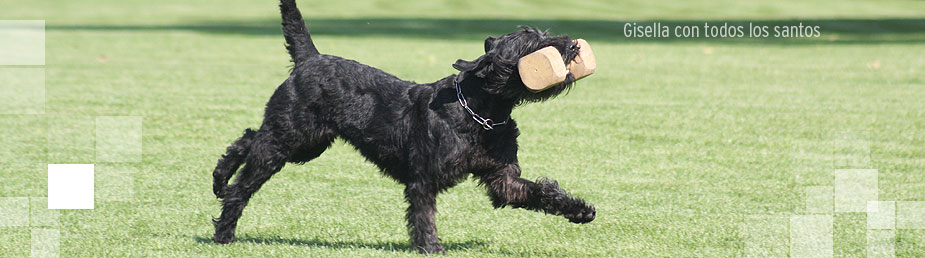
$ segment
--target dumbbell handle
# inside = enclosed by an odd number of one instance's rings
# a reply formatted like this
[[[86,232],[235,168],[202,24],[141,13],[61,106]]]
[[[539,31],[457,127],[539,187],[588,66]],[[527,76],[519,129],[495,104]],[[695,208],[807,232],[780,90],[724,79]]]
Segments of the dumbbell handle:
[[[559,84],[565,80],[568,73],[572,73],[576,80],[581,79],[588,76],[594,72],[596,68],[596,61],[592,50],[589,44],[583,39],[578,39],[574,41],[578,44],[579,51],[578,55],[566,66],[560,52],[555,48],[551,46],[541,49],[521,58],[518,63],[518,68],[522,81],[530,90],[537,91],[541,91],[553,86]]]

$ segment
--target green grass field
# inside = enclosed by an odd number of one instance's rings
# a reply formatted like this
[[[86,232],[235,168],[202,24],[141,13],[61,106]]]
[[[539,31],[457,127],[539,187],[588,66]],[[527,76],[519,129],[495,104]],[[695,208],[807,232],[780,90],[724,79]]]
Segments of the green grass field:
[[[877,169],[879,201],[925,201],[925,3],[918,1],[712,1],[613,3],[603,0],[569,1],[401,1],[298,1],[320,51],[360,61],[409,80],[429,82],[455,72],[450,65],[458,58],[472,59],[481,54],[483,38],[512,31],[520,24],[536,25],[590,40],[598,59],[598,73],[578,83],[569,94],[547,102],[522,106],[513,114],[521,128],[520,159],[524,178],[551,177],[574,194],[596,205],[598,218],[588,225],[569,224],[565,219],[522,210],[492,209],[483,189],[470,180],[438,196],[438,230],[449,256],[739,257],[748,254],[754,215],[785,219],[827,205],[833,220],[833,250],[836,257],[865,257],[868,231],[866,213],[831,211],[832,195],[816,203],[806,191],[835,185],[834,169]],[[211,219],[220,209],[211,191],[211,172],[223,149],[247,127],[259,127],[265,102],[289,71],[275,1],[142,1],[138,0],[38,1],[0,0],[0,19],[46,19],[45,107],[41,115],[0,114],[0,197],[47,197],[46,163],[96,163],[96,209],[58,211],[57,222],[39,227],[0,227],[0,256],[30,256],[30,230],[40,228],[60,229],[59,251],[62,257],[294,257],[416,256],[407,242],[401,186],[382,175],[341,140],[319,158],[303,166],[286,166],[252,200],[238,226],[238,243],[222,246],[211,243]],[[626,21],[692,24],[721,21],[821,25],[822,37],[800,39],[626,39],[621,32]],[[97,162],[97,116],[134,116],[143,118],[141,162]],[[894,249],[897,257],[925,257],[925,229],[895,229]],[[786,222],[783,233],[766,237],[786,245],[789,238]]]

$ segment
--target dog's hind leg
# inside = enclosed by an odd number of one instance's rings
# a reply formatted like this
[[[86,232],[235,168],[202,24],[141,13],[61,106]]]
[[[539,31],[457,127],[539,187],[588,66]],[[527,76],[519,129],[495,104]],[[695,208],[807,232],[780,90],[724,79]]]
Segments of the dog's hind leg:
[[[541,179],[534,182],[520,177],[520,168],[515,164],[506,167],[494,173],[479,175],[481,184],[486,186],[494,206],[498,208],[508,206],[533,210],[564,217],[574,223],[587,223],[593,221],[596,215],[596,211],[593,205],[588,204],[583,200],[573,197],[558,186],[557,182],[546,179]]]
[[[250,129],[246,129],[243,136],[237,140],[227,148],[226,152],[219,161],[213,172],[213,191],[217,198],[221,198],[224,197],[226,188],[228,181],[232,176],[244,162],[250,148],[251,142],[256,132]]]
[[[212,219],[215,227],[214,241],[223,244],[235,241],[234,234],[237,222],[252,195],[273,175],[283,167],[289,156],[290,149],[271,138],[268,133],[264,135],[261,130],[250,145],[250,151],[247,156],[246,162],[234,184],[228,187],[222,201],[222,213],[218,219]]]

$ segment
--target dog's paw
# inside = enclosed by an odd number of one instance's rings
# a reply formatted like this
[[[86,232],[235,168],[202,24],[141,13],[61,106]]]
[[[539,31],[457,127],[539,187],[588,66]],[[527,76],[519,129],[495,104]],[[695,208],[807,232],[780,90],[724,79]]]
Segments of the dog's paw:
[[[417,251],[422,254],[428,255],[431,254],[444,254],[445,256],[445,251],[443,246],[441,244],[435,243],[436,244],[431,244],[417,247]]]
[[[213,240],[215,243],[222,244],[228,244],[233,242],[236,240],[234,235],[232,234],[221,234],[217,233],[213,236]]]
[[[590,205],[574,213],[567,213],[562,215],[569,220],[569,222],[580,224],[588,223],[594,220],[596,215],[596,209]]]
[[[225,194],[221,189],[217,188],[212,190],[214,191],[213,192],[216,197],[220,199],[225,197]]]
[[[229,188],[229,186],[221,186],[217,185],[213,187],[213,193],[215,194],[216,198],[222,199],[227,195]]]

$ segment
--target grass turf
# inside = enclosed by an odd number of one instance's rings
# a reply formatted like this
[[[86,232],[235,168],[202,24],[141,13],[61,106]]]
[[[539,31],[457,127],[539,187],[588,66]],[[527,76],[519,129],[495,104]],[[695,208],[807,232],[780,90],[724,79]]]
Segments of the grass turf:
[[[569,94],[548,102],[523,106],[513,114],[522,128],[520,160],[526,178],[548,176],[598,207],[598,219],[588,225],[574,225],[561,218],[519,210],[492,210],[481,188],[469,181],[439,196],[438,230],[450,256],[743,256],[747,238],[743,231],[749,215],[803,215],[806,187],[833,185],[832,169],[864,167],[879,170],[879,200],[925,201],[925,88],[922,73],[925,68],[925,24],[920,1],[842,1],[751,3],[736,1],[692,1],[682,4],[654,1],[622,4],[585,0],[578,3],[507,1],[500,8],[492,1],[438,1],[422,4],[411,1],[323,2],[299,1],[320,51],[354,59],[411,80],[430,82],[455,71],[449,66],[458,58],[471,59],[479,55],[484,37],[512,31],[517,24],[534,24],[590,40],[598,58],[599,72],[578,84]],[[47,23],[45,115],[0,115],[0,197],[46,196],[45,163],[94,163],[98,164],[96,209],[60,211],[56,227],[61,230],[61,256],[179,256],[183,257],[272,256],[414,256],[407,241],[400,186],[381,175],[341,140],[321,157],[303,166],[287,166],[256,194],[240,222],[238,243],[225,246],[211,244],[211,219],[220,209],[211,193],[211,170],[222,150],[246,128],[259,126],[264,102],[287,73],[288,58],[283,48],[275,3],[271,1],[2,1],[1,19],[45,19]],[[801,21],[822,25],[823,38],[811,39],[628,40],[622,36],[622,20],[691,23],[725,20],[777,24]],[[139,163],[95,163],[94,118],[111,115],[143,116],[143,159]],[[866,216],[862,213],[835,213],[834,255],[852,257],[866,255]],[[0,229],[0,255],[29,256],[29,227],[4,227]],[[925,238],[922,230],[897,229],[895,248],[899,257],[925,257]],[[111,171],[129,171],[130,191],[105,189]],[[117,202],[100,196],[107,193],[132,198]]]

